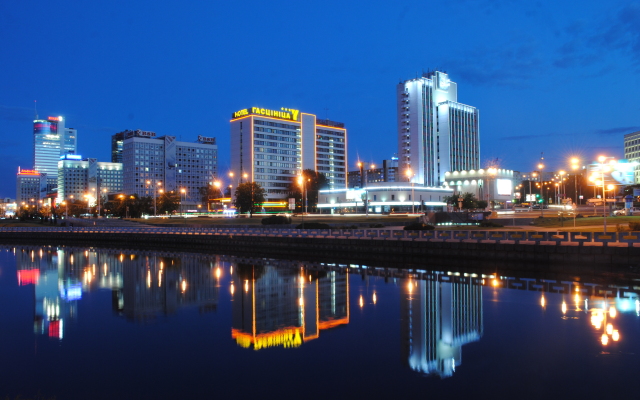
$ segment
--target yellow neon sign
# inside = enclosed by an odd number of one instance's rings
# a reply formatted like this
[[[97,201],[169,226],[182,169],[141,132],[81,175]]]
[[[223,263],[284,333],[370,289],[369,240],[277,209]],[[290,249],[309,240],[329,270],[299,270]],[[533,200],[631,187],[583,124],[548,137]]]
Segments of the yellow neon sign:
[[[281,108],[281,110],[273,110],[262,108],[254,107],[243,109],[233,113],[232,118],[233,119],[239,118],[250,115],[260,115],[274,118],[283,119],[294,121],[298,121],[300,112],[299,110],[285,108]]]

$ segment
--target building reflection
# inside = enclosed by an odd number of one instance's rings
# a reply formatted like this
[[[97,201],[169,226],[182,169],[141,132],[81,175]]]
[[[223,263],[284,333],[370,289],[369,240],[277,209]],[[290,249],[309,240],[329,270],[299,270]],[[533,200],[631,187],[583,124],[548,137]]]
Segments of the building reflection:
[[[402,358],[412,370],[427,374],[436,374],[443,378],[450,377],[461,363],[461,346],[479,340],[483,334],[482,299],[482,283],[475,279],[464,282],[443,282],[438,279],[442,275],[435,275],[435,280],[422,280],[408,279],[402,288],[401,311]]]
[[[113,290],[113,310],[130,320],[137,321],[145,321],[153,319],[161,315],[167,315],[175,313],[179,308],[197,306],[201,312],[216,311],[219,298],[219,289],[215,274],[216,262],[204,260],[197,257],[185,255],[181,257],[164,257],[156,255],[130,255],[121,257],[121,262],[123,273],[123,286]]]
[[[174,313],[179,307],[198,306],[201,312],[217,310],[219,283],[215,271],[217,264],[216,258],[184,255],[180,257],[163,257],[155,255],[140,255],[82,249],[47,247],[20,247],[10,249],[15,254],[18,286],[33,285],[35,302],[34,311],[34,333],[62,339],[69,322],[77,318],[77,304],[84,294],[96,289],[104,289],[112,291],[112,307],[117,314],[135,321],[145,321],[161,315]]]
[[[297,347],[308,341],[318,338],[321,331],[349,323],[349,283],[348,274],[335,271],[308,271],[302,267],[295,269],[268,265],[244,264],[240,263],[233,271],[231,286],[233,308],[232,336],[240,346],[257,350],[276,346],[288,348]]]

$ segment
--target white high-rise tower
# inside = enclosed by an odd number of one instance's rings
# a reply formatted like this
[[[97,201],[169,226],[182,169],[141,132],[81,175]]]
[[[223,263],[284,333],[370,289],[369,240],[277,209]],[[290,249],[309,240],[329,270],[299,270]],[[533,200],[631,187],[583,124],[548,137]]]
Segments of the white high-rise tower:
[[[446,73],[432,70],[421,77],[400,82],[397,87],[399,179],[429,186],[441,186],[445,181],[444,174],[449,171],[476,170],[480,168],[479,119],[479,111],[474,107],[457,102],[457,84],[451,81]]]

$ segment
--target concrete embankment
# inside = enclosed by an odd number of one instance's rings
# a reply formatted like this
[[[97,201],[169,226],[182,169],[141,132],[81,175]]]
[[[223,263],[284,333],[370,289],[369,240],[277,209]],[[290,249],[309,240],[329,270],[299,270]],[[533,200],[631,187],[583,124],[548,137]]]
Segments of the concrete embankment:
[[[275,258],[324,261],[330,263],[372,264],[396,268],[410,267],[455,266],[456,270],[498,268],[502,271],[509,270],[542,272],[561,269],[565,273],[586,273],[607,270],[612,274],[640,273],[640,247],[569,246],[430,241],[308,238],[260,236],[185,234],[80,232],[70,231],[53,233],[43,232],[0,232],[0,244],[78,245],[96,247],[115,247],[125,249],[150,249],[184,251]]]

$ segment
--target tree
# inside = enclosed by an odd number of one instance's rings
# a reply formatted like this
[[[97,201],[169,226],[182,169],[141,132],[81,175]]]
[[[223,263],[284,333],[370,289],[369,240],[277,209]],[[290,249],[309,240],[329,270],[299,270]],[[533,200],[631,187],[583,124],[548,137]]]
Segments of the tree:
[[[487,202],[483,200],[478,200],[474,194],[467,192],[467,193],[449,196],[444,197],[444,201],[449,204],[453,204],[457,208],[459,204],[459,197],[462,196],[462,208],[467,210],[472,209],[481,209],[486,208]]]
[[[215,201],[213,200],[223,197],[222,191],[218,182],[218,186],[212,184],[208,184],[207,186],[199,188],[199,193],[201,197],[201,202],[206,205],[207,211],[210,207],[208,206]]]
[[[235,197],[234,204],[239,213],[249,212],[250,216],[257,211],[260,210],[265,200],[266,191],[256,182],[246,182],[237,186],[235,193]]]
[[[289,186],[289,190],[292,197],[296,198],[296,204],[300,204],[301,211],[304,211],[304,191],[306,188],[306,197],[308,208],[309,210],[316,211],[319,198],[319,190],[327,188],[329,184],[328,180],[324,174],[310,169],[305,169],[302,173],[302,179],[305,187],[300,186],[299,177],[295,179]]]
[[[177,192],[173,191],[168,192],[163,192],[157,199],[157,210],[158,214],[169,214],[179,209],[180,197]]]

